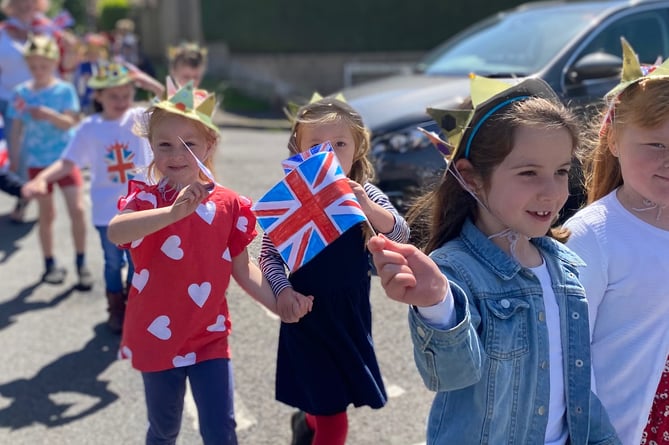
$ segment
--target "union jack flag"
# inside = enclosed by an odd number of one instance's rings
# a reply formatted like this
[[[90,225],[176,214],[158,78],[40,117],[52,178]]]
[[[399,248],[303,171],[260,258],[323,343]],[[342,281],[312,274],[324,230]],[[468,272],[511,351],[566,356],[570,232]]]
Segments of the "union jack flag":
[[[444,157],[450,156],[451,152],[451,145],[447,142],[442,139],[437,133],[427,130],[421,127],[416,128],[422,133],[423,133],[436,149],[440,151]]]
[[[275,246],[290,270],[294,271],[305,264],[348,229],[365,220],[365,216],[334,153],[330,151],[315,154],[300,164],[254,204],[252,208],[258,222]]]
[[[321,144],[316,145],[305,151],[294,155],[283,161],[282,162],[282,166],[285,174],[289,173],[293,170],[301,163],[315,154],[328,151],[332,153],[333,149],[329,141],[327,141]]]
[[[115,183],[126,183],[136,175],[136,167],[134,163],[134,153],[128,149],[128,144],[124,143],[116,142],[107,149],[107,153],[105,156],[105,161],[107,164],[107,170],[110,180]]]

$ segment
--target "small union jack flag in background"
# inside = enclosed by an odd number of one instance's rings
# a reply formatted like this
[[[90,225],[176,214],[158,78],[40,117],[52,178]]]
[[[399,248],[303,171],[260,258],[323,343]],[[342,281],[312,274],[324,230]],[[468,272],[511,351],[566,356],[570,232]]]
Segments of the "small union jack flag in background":
[[[294,155],[283,161],[282,162],[282,166],[285,174],[289,173],[305,160],[318,153],[328,151],[332,153],[333,149],[329,141],[327,141],[321,144],[316,145],[305,151]]]
[[[276,247],[289,269],[293,272],[305,264],[348,229],[366,220],[365,216],[334,153],[330,151],[315,154],[301,163],[261,198],[255,204],[252,208],[259,224]]]

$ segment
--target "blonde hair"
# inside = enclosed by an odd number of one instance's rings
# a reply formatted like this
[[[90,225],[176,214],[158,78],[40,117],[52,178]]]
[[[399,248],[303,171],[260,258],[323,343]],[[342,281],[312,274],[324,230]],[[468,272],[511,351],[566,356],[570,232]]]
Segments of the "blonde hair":
[[[147,138],[153,150],[152,138],[154,129],[158,125],[166,118],[171,115],[187,120],[201,134],[205,137],[205,141],[212,149],[210,155],[202,162],[216,177],[213,163],[214,151],[218,143],[220,135],[200,122],[179,115],[160,108],[152,107],[144,112],[136,121],[133,128],[133,132],[138,136]],[[147,179],[155,183],[159,182],[163,178],[163,174],[155,168],[155,163],[153,159],[147,168]],[[205,182],[210,180],[200,171],[199,178]]]
[[[293,123],[293,128],[288,145],[289,151],[294,154],[299,153],[300,130],[302,125],[310,125],[327,124],[341,122],[347,124],[353,136],[355,143],[355,151],[351,168],[348,177],[358,183],[363,184],[374,179],[374,170],[368,156],[371,144],[370,139],[370,133],[365,126],[359,113],[347,103],[337,99],[327,97],[305,105],[298,110]]]
[[[652,129],[658,127],[669,118],[669,78],[646,78],[628,87],[619,94],[612,105],[612,121],[604,124],[602,131],[597,130],[598,137],[591,141],[592,148],[588,153],[584,163],[585,177],[585,184],[587,191],[587,204],[591,203],[605,196],[624,183],[618,159],[611,152],[611,147],[620,136],[628,124],[635,125],[645,129]],[[599,127],[601,119],[594,124]]]

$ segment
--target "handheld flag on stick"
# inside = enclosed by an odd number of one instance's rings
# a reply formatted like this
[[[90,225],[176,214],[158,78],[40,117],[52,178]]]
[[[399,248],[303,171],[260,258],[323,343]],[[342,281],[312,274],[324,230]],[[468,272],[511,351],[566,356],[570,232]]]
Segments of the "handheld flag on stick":
[[[330,152],[321,152],[310,157],[300,164],[256,202],[252,208],[258,222],[275,246],[292,273],[310,260],[347,230],[357,224],[367,220],[334,153]]]
[[[281,162],[285,174],[289,173],[293,170],[301,163],[312,156],[318,153],[323,152],[332,152],[333,149],[329,141],[325,142],[312,147],[308,150],[294,155]]]

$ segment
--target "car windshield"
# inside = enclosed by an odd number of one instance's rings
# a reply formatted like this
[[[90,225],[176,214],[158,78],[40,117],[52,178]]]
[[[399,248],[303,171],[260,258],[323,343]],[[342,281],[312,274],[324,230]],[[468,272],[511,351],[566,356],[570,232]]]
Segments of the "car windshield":
[[[584,31],[600,11],[596,11],[591,7],[572,7],[518,11],[516,12],[499,14],[467,29],[430,53],[418,67],[419,71],[432,75],[465,75],[471,72],[486,76],[511,77],[527,76],[540,70],[573,38]]]

